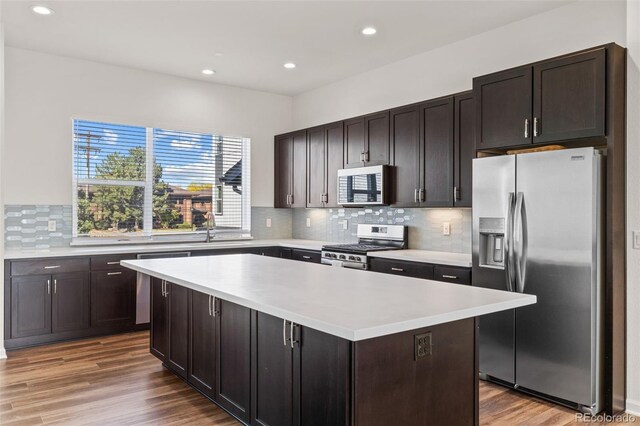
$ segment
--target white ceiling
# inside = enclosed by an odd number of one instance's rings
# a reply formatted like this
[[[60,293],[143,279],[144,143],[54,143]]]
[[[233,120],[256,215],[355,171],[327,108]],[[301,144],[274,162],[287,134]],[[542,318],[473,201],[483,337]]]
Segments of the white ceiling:
[[[318,1],[280,2],[258,1],[47,1],[3,0],[2,11],[7,46],[17,47],[219,83],[290,95],[298,94],[347,77],[564,5],[570,1],[429,1],[415,2],[393,1]],[[47,17],[35,15],[29,8],[34,4],[48,4],[56,13]],[[378,35],[363,37],[359,32],[366,24],[378,28]],[[202,68],[212,68],[218,72],[213,77],[200,74]],[[282,65],[288,61],[296,62],[297,69],[287,71]]]

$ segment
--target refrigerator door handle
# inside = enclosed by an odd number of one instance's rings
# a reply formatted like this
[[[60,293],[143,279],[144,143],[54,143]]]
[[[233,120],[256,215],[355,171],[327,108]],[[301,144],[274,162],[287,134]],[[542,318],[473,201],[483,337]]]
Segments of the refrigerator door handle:
[[[524,194],[520,192],[516,196],[515,219],[514,227],[515,233],[513,248],[515,257],[515,264],[516,292],[524,293],[526,274],[527,252],[528,241],[527,234],[526,211],[524,201]]]
[[[513,271],[513,242],[514,202],[515,194],[511,191],[508,195],[505,232],[504,237],[504,250],[505,256],[504,265],[505,277],[508,291],[514,291],[514,287],[513,282],[514,282]]]

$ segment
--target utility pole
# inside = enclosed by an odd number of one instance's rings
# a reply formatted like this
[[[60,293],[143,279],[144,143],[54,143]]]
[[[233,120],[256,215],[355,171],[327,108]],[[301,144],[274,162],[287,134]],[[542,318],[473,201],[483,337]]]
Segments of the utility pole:
[[[87,178],[90,179],[90,170],[91,154],[96,153],[101,151],[101,148],[93,147],[91,145],[92,139],[100,140],[102,136],[90,134],[92,133],[89,131],[85,133],[76,134],[76,138],[82,137],[86,139],[86,143],[83,145],[78,144],[77,149],[85,154],[86,158]],[[89,199],[89,184],[87,183],[85,187],[86,198]]]

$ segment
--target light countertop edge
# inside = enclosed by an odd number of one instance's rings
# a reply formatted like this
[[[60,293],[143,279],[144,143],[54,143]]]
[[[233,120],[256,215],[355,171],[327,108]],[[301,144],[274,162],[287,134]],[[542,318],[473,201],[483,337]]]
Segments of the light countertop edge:
[[[404,321],[393,321],[386,324],[354,329],[340,326],[290,310],[238,296],[234,294],[181,278],[179,276],[161,272],[144,266],[150,261],[130,260],[120,262],[124,266],[144,274],[150,275],[203,293],[212,295],[233,303],[261,312],[271,315],[339,337],[352,341],[358,341],[422,328],[497,312],[520,307],[536,303],[536,296],[521,294],[516,297],[493,303],[486,303],[481,306],[456,310],[442,314],[425,316]],[[414,278],[390,276],[395,280],[419,280]],[[444,286],[455,285],[428,280],[420,280]],[[328,267],[319,265],[296,262],[307,267]],[[291,260],[275,259],[282,262],[286,262]],[[351,272],[366,273],[361,271],[347,270]]]
[[[374,252],[368,253],[367,256],[371,258],[377,258],[424,263],[429,263],[441,265],[463,267],[468,268],[472,268],[472,254],[437,251],[414,249],[407,249],[405,250],[394,250]]]

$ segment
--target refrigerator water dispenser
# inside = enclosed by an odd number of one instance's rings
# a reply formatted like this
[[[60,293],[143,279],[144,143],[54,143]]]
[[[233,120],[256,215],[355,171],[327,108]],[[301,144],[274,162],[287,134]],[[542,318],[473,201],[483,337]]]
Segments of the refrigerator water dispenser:
[[[480,248],[479,259],[479,266],[483,267],[498,268],[504,269],[505,253],[504,241],[505,225],[505,218],[485,218],[481,217],[479,220],[479,243]]]

